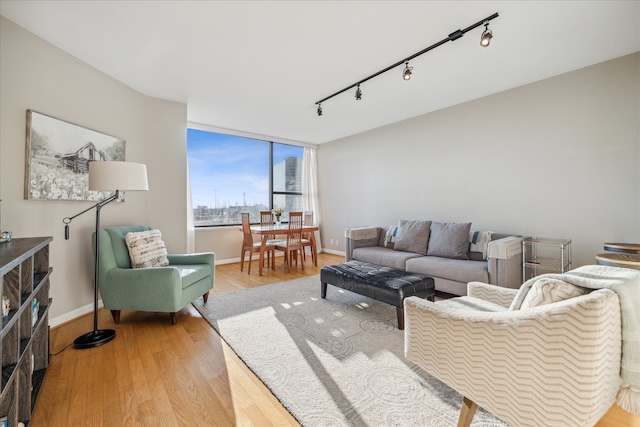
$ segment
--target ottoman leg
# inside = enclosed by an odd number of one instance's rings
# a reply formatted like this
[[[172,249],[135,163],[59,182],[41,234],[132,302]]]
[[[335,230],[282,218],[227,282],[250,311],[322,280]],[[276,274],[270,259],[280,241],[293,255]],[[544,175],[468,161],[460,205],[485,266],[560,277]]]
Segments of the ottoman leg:
[[[327,287],[327,283],[323,282],[321,284],[321,298],[325,299],[326,297]]]
[[[397,314],[398,328],[398,329],[403,330],[404,328],[404,311],[403,307],[396,307]]]

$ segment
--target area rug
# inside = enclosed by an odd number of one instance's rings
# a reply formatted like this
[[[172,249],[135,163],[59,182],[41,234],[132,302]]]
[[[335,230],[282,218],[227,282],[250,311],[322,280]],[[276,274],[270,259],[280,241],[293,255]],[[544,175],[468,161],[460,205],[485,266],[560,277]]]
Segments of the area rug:
[[[317,275],[211,297],[206,304],[197,299],[193,305],[294,417],[305,427],[354,426],[456,426],[462,396],[403,357],[404,333],[397,328],[395,307],[329,285],[326,299],[320,299],[320,279]],[[471,426],[480,427],[503,427],[508,425],[480,408]]]

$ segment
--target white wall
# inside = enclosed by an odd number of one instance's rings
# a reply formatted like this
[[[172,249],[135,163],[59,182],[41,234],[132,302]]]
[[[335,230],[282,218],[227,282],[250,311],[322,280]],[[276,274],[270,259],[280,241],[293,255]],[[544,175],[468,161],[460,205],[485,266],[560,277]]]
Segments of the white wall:
[[[147,97],[135,91],[60,50],[0,16],[0,165],[1,229],[13,231],[14,237],[53,236],[50,262],[54,269],[51,281],[51,325],[57,324],[92,310],[93,292],[93,262],[91,252],[90,236],[95,227],[95,216],[92,210],[72,221],[70,240],[65,241],[62,219],[75,214],[91,206],[88,202],[43,201],[24,200],[25,142],[26,110],[30,109],[126,140],[126,160],[147,163],[150,192],[127,192],[125,203],[113,203],[102,209],[102,226],[148,224],[161,228],[170,253],[185,252],[186,246],[186,105]]]
[[[471,221],[474,229],[573,239],[573,267],[594,263],[594,254],[602,252],[603,242],[640,242],[640,54],[631,55],[354,136],[322,145],[318,150],[320,199],[323,219],[322,238],[326,249],[344,250],[343,235],[345,226],[394,224],[400,219],[427,219],[446,222]],[[339,245],[330,245],[330,239],[339,240]]]

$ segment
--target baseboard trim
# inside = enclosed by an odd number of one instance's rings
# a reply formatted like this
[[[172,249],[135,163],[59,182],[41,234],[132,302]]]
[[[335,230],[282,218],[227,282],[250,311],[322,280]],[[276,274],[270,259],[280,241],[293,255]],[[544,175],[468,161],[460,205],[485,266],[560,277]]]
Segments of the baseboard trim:
[[[237,263],[241,262],[240,256],[236,258],[230,258],[222,260],[216,260],[215,265],[221,265],[233,263]],[[325,252],[328,253],[341,256],[345,256],[345,252],[338,251],[324,248],[319,252],[321,253]],[[252,257],[253,260],[259,260],[259,254],[254,254]],[[275,258],[281,258],[284,256],[282,253],[278,253]],[[247,262],[247,260],[244,261]]]
[[[62,315],[49,319],[49,323],[50,327],[55,327],[76,319],[87,314],[93,313],[94,309],[94,304],[92,303],[76,309]],[[98,308],[103,308],[103,303],[100,299],[98,303]]]
[[[346,253],[343,251],[334,250],[330,249],[323,248],[322,252],[325,252],[330,254],[342,256],[346,256]]]

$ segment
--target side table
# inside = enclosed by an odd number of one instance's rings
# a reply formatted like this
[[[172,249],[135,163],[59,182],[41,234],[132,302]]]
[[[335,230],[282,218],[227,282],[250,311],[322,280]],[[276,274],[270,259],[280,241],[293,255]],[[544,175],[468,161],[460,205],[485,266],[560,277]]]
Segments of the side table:
[[[604,243],[604,250],[608,252],[628,253],[635,254],[640,254],[640,244],[628,243]]]
[[[522,275],[523,282],[542,273],[563,273],[571,269],[571,239],[527,237],[522,240]]]
[[[606,253],[602,253],[595,256],[597,264],[604,265],[634,269],[640,270],[640,253],[607,252]]]

